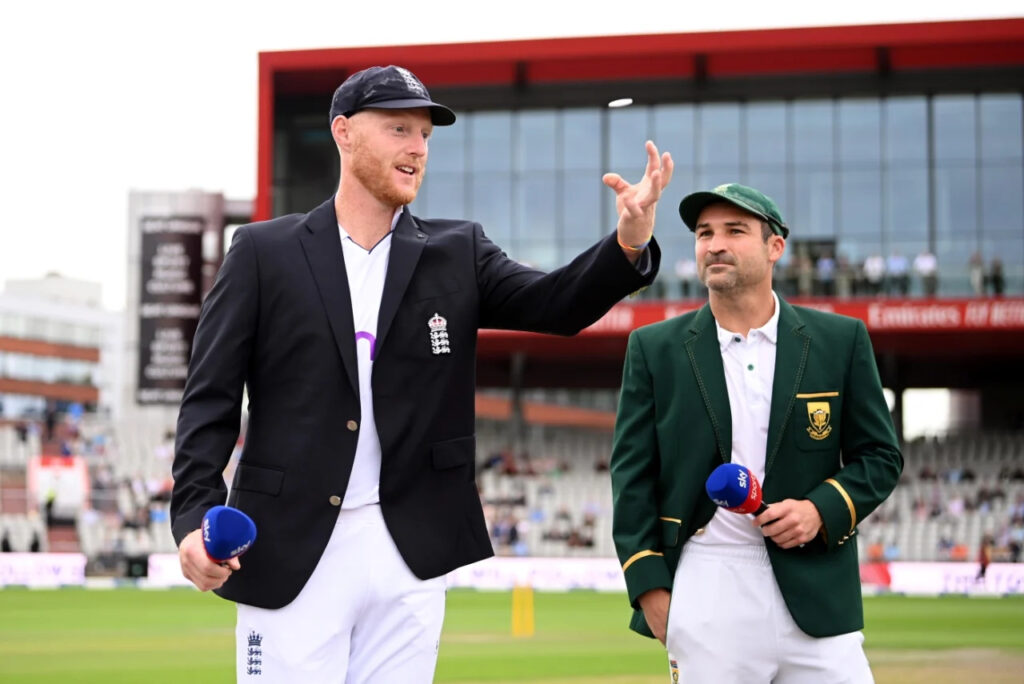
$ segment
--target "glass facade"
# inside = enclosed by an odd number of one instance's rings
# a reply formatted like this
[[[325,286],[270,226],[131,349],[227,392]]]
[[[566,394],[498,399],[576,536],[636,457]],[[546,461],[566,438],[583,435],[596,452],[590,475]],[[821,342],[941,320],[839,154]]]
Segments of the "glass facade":
[[[95,384],[95,375],[98,369],[98,363],[83,361],[0,351],[0,377],[26,381],[35,381],[49,383],[61,383],[91,386]]]
[[[657,235],[665,256],[656,294],[677,295],[672,265],[693,252],[693,237],[677,217],[676,208],[684,194],[733,180],[756,187],[777,200],[792,230],[788,260],[802,253],[800,243],[812,243],[819,254],[824,246],[856,268],[872,255],[905,257],[911,272],[910,294],[921,294],[921,282],[912,271],[915,256],[930,250],[939,260],[938,295],[970,295],[969,260],[978,253],[987,272],[999,258],[1008,294],[1024,291],[1024,159],[1022,97],[1015,93],[988,94],[816,99],[642,106],[619,109],[556,109],[509,112],[460,112],[459,125],[436,129],[431,142],[427,177],[412,210],[422,216],[466,217],[481,222],[486,232],[513,257],[546,269],[563,264],[614,227],[614,198],[601,182],[603,171],[614,170],[633,182],[642,175],[645,161],[643,141],[650,138],[674,156],[677,171],[660,209]]]
[[[0,311],[0,336],[3,336],[84,347],[99,347],[103,340],[103,330],[96,326],[71,322],[51,317],[27,315],[19,312],[10,312]]]

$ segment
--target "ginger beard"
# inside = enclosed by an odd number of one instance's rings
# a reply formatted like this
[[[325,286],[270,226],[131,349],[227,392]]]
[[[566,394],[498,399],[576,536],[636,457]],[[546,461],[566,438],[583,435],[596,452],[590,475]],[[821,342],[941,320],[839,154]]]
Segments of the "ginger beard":
[[[364,134],[357,133],[353,142],[349,170],[358,182],[372,194],[381,203],[394,208],[409,204],[414,200],[422,181],[425,161],[412,158],[402,161],[391,160],[376,152],[373,146],[368,143]],[[414,171],[405,184],[396,174],[403,174],[398,169],[399,165],[411,167]]]

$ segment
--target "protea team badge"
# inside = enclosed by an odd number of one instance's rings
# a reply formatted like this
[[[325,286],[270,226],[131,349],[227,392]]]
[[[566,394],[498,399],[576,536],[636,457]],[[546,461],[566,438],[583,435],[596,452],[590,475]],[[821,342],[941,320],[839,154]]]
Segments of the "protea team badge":
[[[807,402],[808,419],[810,424],[807,431],[811,438],[817,440],[822,440],[828,437],[832,430],[830,423],[830,403],[826,401],[824,402]]]
[[[430,338],[431,350],[434,355],[450,354],[451,352],[447,327],[447,320],[436,312],[428,321],[428,325],[430,332]]]

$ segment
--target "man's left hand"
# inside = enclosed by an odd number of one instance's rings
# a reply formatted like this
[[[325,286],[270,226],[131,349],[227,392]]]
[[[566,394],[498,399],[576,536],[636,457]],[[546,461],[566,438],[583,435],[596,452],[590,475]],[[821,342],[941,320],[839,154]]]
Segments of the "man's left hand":
[[[781,548],[788,549],[800,546],[814,539],[823,524],[819,511],[810,500],[802,500],[786,499],[779,502],[770,504],[767,510],[753,519],[753,524],[761,529],[764,536],[769,537]]]
[[[647,243],[653,234],[656,204],[663,190],[670,182],[674,167],[670,153],[666,152],[659,156],[658,149],[652,141],[646,141],[648,161],[643,179],[634,185],[627,182],[617,173],[606,173],[601,180],[616,193],[616,209],[618,216],[617,232],[620,243],[632,247],[636,247]]]

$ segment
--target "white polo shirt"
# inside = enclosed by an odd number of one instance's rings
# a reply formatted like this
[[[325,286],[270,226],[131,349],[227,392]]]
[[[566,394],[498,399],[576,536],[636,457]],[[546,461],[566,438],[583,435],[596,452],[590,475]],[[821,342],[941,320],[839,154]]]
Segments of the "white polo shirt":
[[[391,237],[402,211],[401,206],[394,214],[390,232],[368,251],[355,243],[339,223],[339,228],[345,267],[351,300],[356,342],[360,404],[361,412],[354,463],[342,507],[350,509],[379,502],[379,485],[382,455],[374,414],[371,382],[373,362],[376,357],[376,345],[378,317],[390,253]]]
[[[724,329],[715,321],[723,363],[732,419],[732,462],[746,466],[760,482],[764,482],[768,432],[777,346],[778,323],[780,307],[777,295],[773,291],[774,313],[765,326],[750,330],[746,337]],[[752,516],[731,512],[719,507],[702,535],[692,537],[690,542],[701,544],[764,544],[763,534],[751,524]]]

